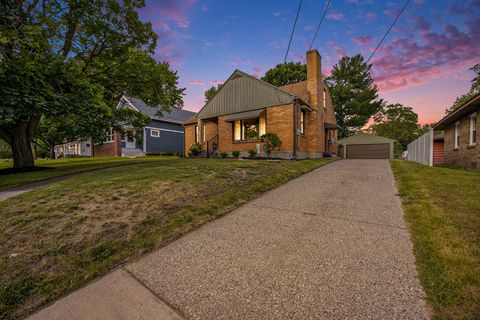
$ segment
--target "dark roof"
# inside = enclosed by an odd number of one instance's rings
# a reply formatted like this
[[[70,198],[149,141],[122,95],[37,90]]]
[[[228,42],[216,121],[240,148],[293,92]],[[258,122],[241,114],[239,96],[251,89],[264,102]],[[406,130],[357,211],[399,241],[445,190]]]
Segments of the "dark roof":
[[[151,117],[152,119],[157,120],[168,122],[178,123],[183,124],[187,120],[192,117],[197,113],[189,111],[180,109],[175,107],[171,107],[169,112],[163,110],[159,107],[155,108],[148,106],[145,102],[140,99],[124,96],[123,99],[124,99],[140,112],[146,115]],[[160,109],[161,115],[158,114]]]
[[[195,115],[191,117],[185,121],[184,125],[191,124],[196,124],[198,121],[198,119],[196,115]]]
[[[371,144],[388,143],[396,141],[394,140],[389,138],[368,134],[363,133],[359,133],[342,139],[337,142],[340,144],[348,145],[361,144]]]
[[[480,94],[467,101],[462,107],[455,110],[443,118],[437,123],[433,127],[434,130],[441,130],[445,129],[446,125],[451,124],[457,121],[463,117],[472,113],[479,109],[480,109]]]

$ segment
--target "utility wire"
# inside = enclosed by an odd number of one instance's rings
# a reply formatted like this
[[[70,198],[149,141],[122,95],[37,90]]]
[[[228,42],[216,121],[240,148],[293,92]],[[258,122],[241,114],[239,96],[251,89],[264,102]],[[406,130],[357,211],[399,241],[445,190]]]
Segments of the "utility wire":
[[[316,38],[319,30],[325,17],[329,7],[331,0],[327,0],[327,4],[324,12],[318,25],[314,36],[310,45],[309,50],[311,50],[315,41]]]
[[[296,25],[299,16],[300,8],[301,10],[302,0],[300,0],[299,5],[293,27],[292,31],[288,45],[286,53],[284,60],[284,63],[286,63],[286,61],[289,51],[292,40],[294,33]]]
[[[391,25],[379,43],[366,62],[367,64],[376,52],[377,50],[383,42],[388,34],[391,30],[396,22],[402,14],[406,8],[409,2],[409,0],[406,0],[406,1],[403,7]]]

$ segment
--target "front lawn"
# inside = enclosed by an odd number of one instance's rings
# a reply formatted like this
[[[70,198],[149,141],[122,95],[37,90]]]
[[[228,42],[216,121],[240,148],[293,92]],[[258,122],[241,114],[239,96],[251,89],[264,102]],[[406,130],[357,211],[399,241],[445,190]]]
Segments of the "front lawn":
[[[0,319],[21,317],[104,274],[113,268],[167,243],[211,220],[223,215],[232,209],[263,192],[271,189],[333,160],[333,159],[289,161],[254,161],[199,159],[171,159],[78,176],[19,196],[0,203]]]
[[[10,174],[4,174],[4,170],[12,168],[13,164],[12,162],[0,162],[0,191],[10,188],[19,186],[38,181],[49,179],[54,177],[68,175],[86,171],[132,164],[159,160],[164,157],[149,157],[135,158],[113,157],[85,157],[83,158],[75,158],[52,160],[39,160],[35,162],[36,166],[46,168],[43,170]]]
[[[392,161],[391,165],[395,176],[405,212],[405,216],[412,238],[420,279],[433,310],[434,319],[477,319],[480,315],[480,171],[437,167],[430,167],[406,161]]]

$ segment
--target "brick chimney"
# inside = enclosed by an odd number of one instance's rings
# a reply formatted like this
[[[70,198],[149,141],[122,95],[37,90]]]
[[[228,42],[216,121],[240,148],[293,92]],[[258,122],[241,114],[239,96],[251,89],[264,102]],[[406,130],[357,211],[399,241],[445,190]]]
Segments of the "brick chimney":
[[[318,109],[321,104],[322,106],[322,86],[321,57],[319,53],[316,49],[312,49],[307,52],[307,89],[310,95],[310,104],[313,109]]]

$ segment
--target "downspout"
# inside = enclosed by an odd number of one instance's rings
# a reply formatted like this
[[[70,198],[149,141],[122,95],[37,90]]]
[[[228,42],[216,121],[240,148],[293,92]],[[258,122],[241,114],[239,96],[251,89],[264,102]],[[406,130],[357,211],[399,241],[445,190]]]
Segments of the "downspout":
[[[298,118],[297,109],[297,101],[298,100],[294,99],[293,109],[294,117],[294,142],[294,146],[293,155],[291,160],[297,160],[297,147],[298,143],[297,126]]]

